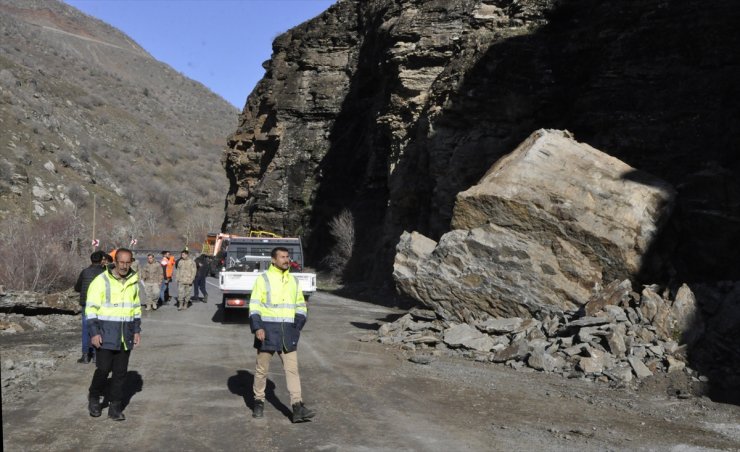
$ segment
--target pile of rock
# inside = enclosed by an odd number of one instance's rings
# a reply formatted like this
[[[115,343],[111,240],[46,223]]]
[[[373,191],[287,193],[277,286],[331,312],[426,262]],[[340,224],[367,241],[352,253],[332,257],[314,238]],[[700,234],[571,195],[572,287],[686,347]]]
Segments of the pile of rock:
[[[79,353],[80,339],[79,294],[70,290],[58,293],[48,294],[23,291],[6,291],[0,287],[0,355],[2,359],[0,366],[0,387],[2,387],[3,405],[20,403],[30,391],[39,391],[39,382],[54,371],[71,353]]]
[[[378,339],[381,343],[398,345],[407,350],[416,352],[415,362],[428,363],[434,355],[449,351],[462,354],[480,361],[504,363],[516,369],[529,368],[570,377],[583,377],[619,383],[627,383],[651,376],[658,372],[671,372],[683,370],[686,366],[687,342],[702,334],[702,326],[696,313],[696,300],[688,286],[683,285],[671,301],[667,291],[660,295],[656,286],[645,286],[640,295],[634,292],[629,280],[615,281],[602,290],[598,290],[582,308],[559,315],[547,315],[541,319],[516,317],[479,320],[473,324],[452,322],[442,319],[432,310],[415,308],[394,322],[382,325],[375,336],[363,339]]]

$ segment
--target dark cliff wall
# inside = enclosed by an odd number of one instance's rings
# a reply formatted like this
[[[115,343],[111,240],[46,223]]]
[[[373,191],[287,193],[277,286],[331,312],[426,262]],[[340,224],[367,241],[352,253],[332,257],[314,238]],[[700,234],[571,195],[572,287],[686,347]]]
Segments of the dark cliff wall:
[[[308,238],[308,256],[316,263],[331,243],[325,223],[346,207],[355,215],[358,241],[350,276],[384,280],[390,273],[394,246],[402,230],[416,230],[435,239],[448,230],[455,194],[475,183],[498,158],[509,152],[532,131],[541,127],[569,129],[578,139],[671,182],[679,190],[679,205],[660,247],[672,255],[670,274],[685,280],[708,278],[736,278],[740,261],[732,249],[740,234],[738,159],[740,101],[740,29],[740,4],[730,0],[708,2],[663,0],[596,2],[568,1],[360,1],[343,0],[322,15],[277,38],[266,74],[249,98],[224,160],[231,187],[227,200],[226,231],[265,228]]]

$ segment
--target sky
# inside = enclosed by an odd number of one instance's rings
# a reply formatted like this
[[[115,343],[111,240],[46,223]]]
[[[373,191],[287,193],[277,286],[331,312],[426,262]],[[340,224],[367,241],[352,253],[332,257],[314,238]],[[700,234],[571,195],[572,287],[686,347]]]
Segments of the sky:
[[[338,0],[63,0],[68,4],[119,29],[133,39],[156,59],[165,63],[192,79],[197,80],[241,110],[249,94],[265,73],[261,63],[270,58],[273,38],[291,28],[323,12]]]

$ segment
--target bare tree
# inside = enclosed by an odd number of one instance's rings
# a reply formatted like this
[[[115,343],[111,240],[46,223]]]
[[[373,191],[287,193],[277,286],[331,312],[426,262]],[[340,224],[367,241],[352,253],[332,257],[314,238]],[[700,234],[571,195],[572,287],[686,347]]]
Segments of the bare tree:
[[[0,268],[0,283],[12,289],[48,292],[69,288],[74,284],[77,275],[85,263],[85,259],[79,254],[79,245],[83,240],[85,227],[75,215],[66,212],[25,223],[17,218],[8,218],[0,226],[0,261],[5,262]]]
[[[323,262],[330,270],[332,276],[341,277],[345,271],[352,256],[352,252],[355,241],[355,232],[354,221],[352,213],[345,209],[329,222],[330,234],[334,238],[335,243],[328,255],[324,258]]]
[[[141,226],[143,233],[152,236],[156,234],[159,228],[159,220],[155,212],[148,208],[138,208],[137,211],[137,223]]]

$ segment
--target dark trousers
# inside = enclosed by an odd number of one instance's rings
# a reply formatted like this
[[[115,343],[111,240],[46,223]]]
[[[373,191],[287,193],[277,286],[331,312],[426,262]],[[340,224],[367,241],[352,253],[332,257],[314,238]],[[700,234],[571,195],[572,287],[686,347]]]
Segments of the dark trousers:
[[[96,368],[89,390],[90,397],[99,397],[105,395],[105,391],[108,375],[112,371],[112,377],[111,384],[109,388],[109,401],[114,402],[120,402],[123,398],[123,388],[125,377],[127,372],[130,350],[126,351],[122,350],[109,350],[101,348],[97,349]]]
[[[88,330],[88,326],[87,317],[84,312],[85,308],[83,305],[82,309],[82,313],[81,317],[82,321],[82,333],[81,337],[82,343],[82,355],[94,356],[95,348],[91,346],[90,338]]]
[[[194,292],[194,297],[197,298],[200,290],[204,296],[207,296],[206,285],[206,278],[207,277],[204,276],[200,277],[196,277],[196,278],[193,284]]]

